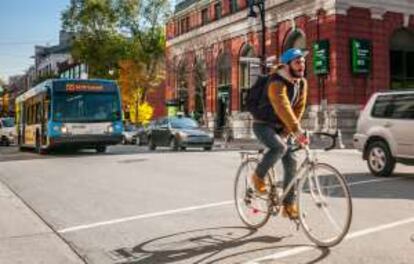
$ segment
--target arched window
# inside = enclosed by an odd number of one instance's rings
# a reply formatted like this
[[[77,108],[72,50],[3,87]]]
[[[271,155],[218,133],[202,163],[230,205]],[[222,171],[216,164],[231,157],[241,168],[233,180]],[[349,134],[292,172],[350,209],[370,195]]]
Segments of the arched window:
[[[306,48],[306,39],[305,35],[302,31],[298,29],[295,29],[290,32],[285,41],[283,47],[283,51],[285,51],[291,48],[307,49]]]
[[[177,75],[176,82],[177,80],[176,87],[176,93],[180,106],[179,105],[180,110],[186,114],[188,113],[188,101],[189,97],[188,86],[188,70],[187,68],[184,60],[183,60],[178,64],[177,71]]]
[[[218,86],[227,86],[231,84],[231,58],[229,54],[228,53],[224,53],[219,56],[219,57],[217,61],[218,77]]]
[[[229,53],[225,52],[218,57],[217,62],[217,84],[218,82],[217,91],[217,98],[216,125],[216,129],[221,133],[223,128],[226,124],[226,118],[231,112],[231,101],[230,103],[231,97],[231,57]]]
[[[391,84],[391,89],[399,89],[414,88],[414,32],[410,31],[407,29],[400,29],[395,31],[390,41],[390,62]]]
[[[248,58],[255,58],[255,53],[253,49],[250,45],[245,45],[242,50],[240,54],[239,72],[240,106],[240,111],[245,111],[246,98],[248,90],[257,78],[257,75],[260,70],[259,65],[252,63]]]
[[[205,106],[206,108],[206,65],[204,60],[199,58],[196,58],[194,64],[194,72],[195,96],[195,110],[194,117],[198,122],[205,121],[203,118],[206,111]]]

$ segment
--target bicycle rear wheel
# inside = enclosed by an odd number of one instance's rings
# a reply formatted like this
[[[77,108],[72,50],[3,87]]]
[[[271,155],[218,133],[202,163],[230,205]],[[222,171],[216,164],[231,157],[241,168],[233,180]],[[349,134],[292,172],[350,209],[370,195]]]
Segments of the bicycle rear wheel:
[[[265,177],[267,188],[266,194],[259,194],[255,191],[253,183],[251,178],[258,163],[257,159],[250,158],[243,162],[240,166],[237,173],[235,181],[234,191],[235,203],[238,214],[242,221],[249,227],[254,228],[258,228],[266,224],[270,216],[271,210],[271,203],[269,198],[270,188],[270,178],[268,175]]]
[[[333,167],[327,164],[319,163],[311,166],[306,172],[304,176],[300,182],[298,188],[299,219],[305,233],[309,239],[319,246],[324,247],[329,247],[334,246],[341,242],[349,230],[352,217],[352,202],[349,188],[343,176]]]

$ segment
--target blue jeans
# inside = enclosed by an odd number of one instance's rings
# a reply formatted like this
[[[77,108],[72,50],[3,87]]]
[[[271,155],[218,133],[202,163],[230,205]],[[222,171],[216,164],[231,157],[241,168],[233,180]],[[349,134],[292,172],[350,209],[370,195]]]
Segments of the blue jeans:
[[[273,127],[263,123],[258,123],[254,122],[253,125],[253,130],[258,140],[265,145],[268,149],[259,163],[255,171],[258,176],[263,179],[270,168],[281,158],[284,170],[284,190],[287,187],[295,175],[297,164],[297,157],[296,153],[290,151],[290,139],[287,144]],[[295,199],[294,194],[294,188],[292,188],[285,198],[284,203],[289,204],[293,203]]]

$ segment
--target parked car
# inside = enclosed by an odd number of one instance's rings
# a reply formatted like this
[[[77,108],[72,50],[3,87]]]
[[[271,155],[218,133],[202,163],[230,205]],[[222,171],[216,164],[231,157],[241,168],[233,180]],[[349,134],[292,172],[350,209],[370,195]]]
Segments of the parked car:
[[[124,126],[124,130],[122,133],[122,144],[126,145],[127,144],[136,144],[136,142],[138,131],[137,127],[133,125],[129,124]]]
[[[392,174],[396,163],[401,163],[409,165],[414,165],[414,91],[402,91],[400,92],[389,92],[377,93],[372,96],[361,113],[357,125],[357,130],[353,139],[355,148],[361,151],[363,159],[366,160],[370,171],[377,176],[388,176]]]
[[[16,132],[15,123],[13,118],[0,118],[0,145],[10,146],[8,145],[13,144],[14,144],[16,136]]]
[[[148,145],[150,150],[155,150],[159,146],[169,146],[171,150],[184,150],[188,147],[195,147],[202,148],[205,150],[211,150],[213,146],[214,140],[213,134],[201,129],[196,121],[190,118],[184,117],[164,117],[152,123],[152,128],[150,128],[148,137],[149,137]]]

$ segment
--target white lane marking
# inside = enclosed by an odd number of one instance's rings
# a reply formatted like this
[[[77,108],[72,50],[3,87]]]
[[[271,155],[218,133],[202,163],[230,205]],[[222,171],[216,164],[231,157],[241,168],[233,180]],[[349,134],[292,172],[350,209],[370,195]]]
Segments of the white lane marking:
[[[86,225],[82,225],[69,228],[62,229],[57,231],[59,233],[66,233],[86,229],[94,228],[96,227],[109,225],[126,222],[141,219],[150,218],[154,217],[180,213],[190,211],[198,210],[202,209],[222,206],[232,204],[235,202],[232,200],[230,201],[226,201],[215,203],[189,207],[159,212],[144,214],[129,217],[94,223]]]
[[[362,184],[373,183],[378,182],[391,181],[403,179],[403,177],[397,177],[395,178],[389,178],[381,179],[377,179],[362,181],[352,182],[348,182],[347,185],[350,186]]]
[[[59,230],[56,232],[61,233],[66,233],[103,226],[115,224],[122,223],[135,220],[155,217],[168,215],[197,210],[208,208],[217,207],[225,205],[233,204],[235,201],[224,201],[221,202],[203,205],[184,208],[175,209],[166,211],[150,213],[146,214],[133,216],[124,218],[116,219],[100,222],[89,224],[76,226]],[[375,179],[371,180],[361,181],[348,183],[349,186],[363,184],[378,182],[388,181],[401,179],[402,177],[397,178]]]
[[[344,240],[349,240],[374,233],[382,231],[409,224],[414,223],[414,217],[386,224],[377,226],[372,228],[369,228],[354,232],[347,235]],[[293,249],[287,250],[270,255],[263,257],[259,258],[246,262],[246,264],[258,264],[262,261],[267,261],[280,259],[292,256],[315,249],[316,249],[316,246],[302,246]]]

